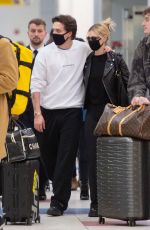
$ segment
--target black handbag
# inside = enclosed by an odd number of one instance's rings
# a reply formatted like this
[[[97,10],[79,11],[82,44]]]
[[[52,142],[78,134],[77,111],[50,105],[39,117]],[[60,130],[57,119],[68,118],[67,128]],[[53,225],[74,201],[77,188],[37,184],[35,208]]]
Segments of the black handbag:
[[[23,123],[18,120],[17,121],[12,119],[11,118],[9,125],[7,134],[6,139],[6,148],[8,159],[9,162],[24,161],[22,160],[31,159],[35,159],[40,157],[40,151],[36,136],[35,135],[32,129],[33,128],[26,128]]]

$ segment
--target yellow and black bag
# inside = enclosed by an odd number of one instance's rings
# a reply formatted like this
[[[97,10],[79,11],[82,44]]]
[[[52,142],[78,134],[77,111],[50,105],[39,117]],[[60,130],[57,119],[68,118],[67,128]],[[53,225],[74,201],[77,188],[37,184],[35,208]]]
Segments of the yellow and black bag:
[[[17,88],[11,92],[11,93],[8,97],[8,101],[10,109],[10,115],[21,115],[26,109],[28,103],[28,99],[30,95],[30,83],[31,79],[32,63],[33,58],[32,51],[26,47],[15,42],[12,42],[8,37],[7,39],[11,42],[12,46],[12,47],[16,55],[18,63],[19,76]],[[0,38],[5,38],[2,36],[0,36]]]
[[[13,91],[11,97],[11,114],[14,115],[21,115],[26,109],[28,101],[28,99],[30,95],[30,86],[31,76],[32,64],[32,60],[33,56],[32,55],[32,51],[24,46],[17,43],[11,42],[13,50],[15,51],[18,62],[19,76],[18,84],[16,89],[14,90]]]

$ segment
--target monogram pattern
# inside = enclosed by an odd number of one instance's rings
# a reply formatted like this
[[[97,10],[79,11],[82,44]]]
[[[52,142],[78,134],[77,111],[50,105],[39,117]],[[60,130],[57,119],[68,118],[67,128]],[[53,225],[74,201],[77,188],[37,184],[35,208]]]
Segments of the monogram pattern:
[[[147,105],[139,107],[134,110],[130,105],[130,107],[126,107],[125,110],[121,110],[123,111],[116,114],[115,115],[114,108],[115,106],[111,104],[107,104],[102,115],[99,120],[94,132],[95,135],[98,136],[106,135],[109,136],[109,135],[116,136],[122,136],[133,137],[146,140],[150,140],[150,105]],[[112,119],[113,115],[115,117]],[[109,128],[108,130],[108,126],[109,124]],[[110,130],[110,132],[107,131]],[[111,124],[110,122],[111,119]]]

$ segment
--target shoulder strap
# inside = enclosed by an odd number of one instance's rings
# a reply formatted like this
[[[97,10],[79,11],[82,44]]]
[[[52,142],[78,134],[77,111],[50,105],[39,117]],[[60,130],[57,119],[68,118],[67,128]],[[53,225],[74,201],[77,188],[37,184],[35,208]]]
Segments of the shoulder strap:
[[[120,75],[120,71],[119,66],[121,59],[120,57],[122,56],[118,53],[117,52],[114,56],[114,61],[115,71],[115,75],[118,76]]]
[[[8,106],[8,109],[9,117],[11,117],[11,101],[8,93],[6,93],[7,102]]]
[[[15,46],[16,50],[16,55],[18,62],[18,66],[20,63],[19,64],[20,58],[20,50],[19,46],[18,46],[14,43],[12,41],[10,42],[14,45],[12,46]]]
[[[3,38],[7,39],[8,40],[12,43],[12,40],[9,38],[2,35],[0,35],[0,39]]]

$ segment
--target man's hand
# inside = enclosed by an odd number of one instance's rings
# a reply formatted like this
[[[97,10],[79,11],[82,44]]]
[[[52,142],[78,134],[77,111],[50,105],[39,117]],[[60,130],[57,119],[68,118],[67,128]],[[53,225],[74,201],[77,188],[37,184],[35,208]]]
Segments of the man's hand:
[[[105,52],[107,52],[114,51],[110,48],[112,47],[106,46],[105,45],[105,50],[104,48]]]
[[[41,113],[40,115],[36,115],[34,118],[34,128],[39,132],[43,132],[45,128],[45,121]]]
[[[133,97],[133,98],[131,102],[131,105],[136,106],[134,105],[139,105],[150,104],[150,101],[145,97],[140,96],[142,97],[140,97],[137,96]]]

